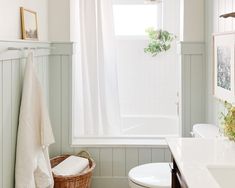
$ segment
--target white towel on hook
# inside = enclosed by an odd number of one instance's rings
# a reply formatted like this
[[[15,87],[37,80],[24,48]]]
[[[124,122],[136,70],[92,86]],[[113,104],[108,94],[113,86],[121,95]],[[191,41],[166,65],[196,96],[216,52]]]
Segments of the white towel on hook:
[[[50,163],[48,152],[48,146],[54,142],[54,138],[52,130],[48,112],[43,94],[42,88],[37,76],[35,68],[33,62],[33,52],[30,52],[27,59],[27,63],[25,69],[24,81],[22,95],[20,112],[18,133],[17,144],[16,161],[15,178],[15,188],[49,188],[53,187],[53,180]]]

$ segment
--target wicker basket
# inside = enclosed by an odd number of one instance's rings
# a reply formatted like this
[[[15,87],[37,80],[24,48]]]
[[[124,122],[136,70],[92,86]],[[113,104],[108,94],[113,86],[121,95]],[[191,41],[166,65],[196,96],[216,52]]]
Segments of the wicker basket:
[[[54,188],[90,188],[92,173],[94,169],[96,164],[87,151],[82,151],[80,152],[76,155],[80,157],[87,158],[89,161],[89,169],[77,175],[67,176],[60,176],[53,174],[54,182]],[[72,155],[61,155],[63,156],[58,156],[50,160],[52,169],[54,167],[70,156]]]

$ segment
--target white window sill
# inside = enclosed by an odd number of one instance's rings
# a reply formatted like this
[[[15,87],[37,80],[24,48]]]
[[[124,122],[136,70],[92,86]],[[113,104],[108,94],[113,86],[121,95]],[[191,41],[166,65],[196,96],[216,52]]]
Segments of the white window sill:
[[[167,144],[165,138],[169,136],[167,136],[163,137],[144,137],[132,136],[130,137],[77,137],[72,139],[72,147],[155,147],[166,148],[167,146]],[[170,136],[171,137],[179,137],[177,136]]]

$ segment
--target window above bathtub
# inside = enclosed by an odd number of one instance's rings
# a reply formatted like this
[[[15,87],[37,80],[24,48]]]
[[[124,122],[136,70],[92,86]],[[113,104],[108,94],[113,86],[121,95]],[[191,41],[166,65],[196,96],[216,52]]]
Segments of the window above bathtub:
[[[163,3],[159,1],[141,0],[113,0],[113,13],[114,21],[115,35],[118,36],[146,36],[146,34],[145,30],[150,27],[156,28],[157,29],[161,29],[162,27],[162,20],[163,18],[162,13],[162,9]]]

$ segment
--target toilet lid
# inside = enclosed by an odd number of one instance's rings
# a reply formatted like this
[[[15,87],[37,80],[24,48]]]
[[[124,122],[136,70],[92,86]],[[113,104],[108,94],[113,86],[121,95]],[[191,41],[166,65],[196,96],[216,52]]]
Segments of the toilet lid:
[[[158,188],[170,187],[171,185],[171,170],[169,164],[170,163],[150,163],[148,164],[143,164],[145,165],[138,166],[130,170],[129,175],[129,179],[135,183],[145,187]]]

